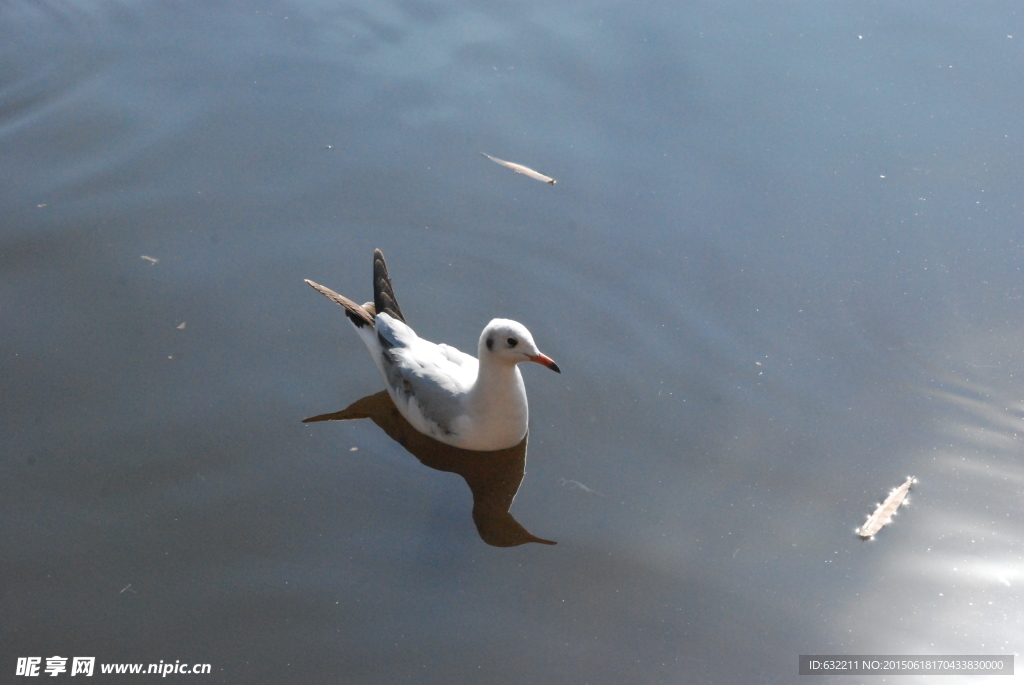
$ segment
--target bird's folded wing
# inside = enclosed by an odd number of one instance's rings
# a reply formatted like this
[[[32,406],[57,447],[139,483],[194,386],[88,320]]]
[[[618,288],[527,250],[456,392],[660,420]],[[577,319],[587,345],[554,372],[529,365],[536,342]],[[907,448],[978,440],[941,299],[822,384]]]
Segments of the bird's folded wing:
[[[384,352],[384,366],[389,385],[401,397],[410,402],[414,399],[423,417],[438,426],[444,434],[453,435],[456,429],[456,420],[465,414],[466,410],[461,401],[464,396],[465,388],[461,374],[461,369],[439,354],[425,356],[420,349],[417,354],[407,348],[393,348]]]

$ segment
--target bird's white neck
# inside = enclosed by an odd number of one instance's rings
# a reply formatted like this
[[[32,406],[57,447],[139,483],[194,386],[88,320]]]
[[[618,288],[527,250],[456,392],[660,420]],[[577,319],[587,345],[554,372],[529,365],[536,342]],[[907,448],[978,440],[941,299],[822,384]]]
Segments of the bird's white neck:
[[[485,353],[481,355],[477,379],[468,397],[467,408],[473,418],[481,427],[487,426],[486,431],[493,436],[501,435],[506,444],[514,444],[525,435],[528,422],[528,406],[524,382],[517,365],[503,363],[492,358]]]

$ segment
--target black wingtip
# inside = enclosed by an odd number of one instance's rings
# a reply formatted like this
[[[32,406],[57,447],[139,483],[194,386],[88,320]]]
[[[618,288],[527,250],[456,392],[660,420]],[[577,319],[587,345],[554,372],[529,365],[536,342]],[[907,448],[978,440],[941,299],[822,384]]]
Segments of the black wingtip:
[[[373,271],[374,287],[374,300],[375,310],[377,314],[385,313],[401,321],[406,322],[394,292],[384,256],[380,249],[374,249],[374,267]]]

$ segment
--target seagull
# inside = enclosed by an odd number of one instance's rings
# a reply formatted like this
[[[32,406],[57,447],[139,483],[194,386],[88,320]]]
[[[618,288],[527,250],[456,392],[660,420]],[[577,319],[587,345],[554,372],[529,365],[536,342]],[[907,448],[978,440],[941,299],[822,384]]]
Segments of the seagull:
[[[445,344],[436,344],[422,339],[408,326],[396,299],[382,251],[374,251],[374,301],[361,305],[306,278],[306,283],[345,309],[345,313],[366,346],[398,410],[418,431],[446,444],[468,450],[491,451],[510,448],[519,444],[526,435],[528,426],[528,405],[524,383],[517,364],[531,360],[559,373],[558,364],[540,352],[527,328],[518,322],[506,319],[493,319],[482,331],[478,345],[478,359]]]

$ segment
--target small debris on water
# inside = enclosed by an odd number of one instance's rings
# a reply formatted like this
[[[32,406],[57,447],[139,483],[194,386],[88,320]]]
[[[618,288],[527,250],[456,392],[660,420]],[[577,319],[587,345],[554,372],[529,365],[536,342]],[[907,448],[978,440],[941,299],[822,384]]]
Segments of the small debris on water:
[[[181,324],[177,326],[177,329],[182,330],[186,328],[186,324],[187,323],[183,322]]]
[[[904,504],[911,485],[917,482],[916,478],[910,476],[902,485],[892,490],[889,495],[868,518],[864,525],[857,531],[861,538],[871,538],[885,525],[889,523],[899,507]]]
[[[146,255],[141,255],[141,259],[149,261],[151,265],[155,265],[159,260],[158,258],[154,258]]]
[[[527,167],[516,163],[507,161],[488,155],[485,152],[480,154],[496,163],[506,167],[516,172],[546,183],[554,185],[556,180]]]
[[[349,451],[351,452],[358,451],[358,447],[352,446]]]
[[[571,480],[560,478],[559,483],[564,487],[570,485],[586,492],[604,497],[606,497],[606,495],[587,486],[575,480]]]
[[[132,584],[130,583],[122,589],[119,594],[123,594],[125,591],[129,591],[133,593],[133,594],[137,594],[136,591],[132,590],[131,588]]]
[[[41,204],[37,204],[37,208],[43,208],[47,206],[47,204],[45,203]]]

